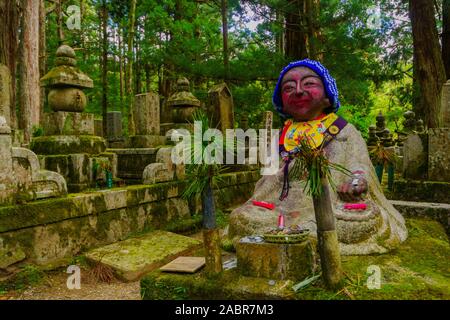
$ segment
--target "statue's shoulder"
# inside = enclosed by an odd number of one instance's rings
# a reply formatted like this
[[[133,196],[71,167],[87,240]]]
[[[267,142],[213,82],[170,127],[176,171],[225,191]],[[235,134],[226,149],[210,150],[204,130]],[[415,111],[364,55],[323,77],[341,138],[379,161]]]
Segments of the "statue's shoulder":
[[[347,123],[345,126],[337,136],[337,140],[360,139],[362,139],[362,137],[361,133],[352,123],[348,122]]]

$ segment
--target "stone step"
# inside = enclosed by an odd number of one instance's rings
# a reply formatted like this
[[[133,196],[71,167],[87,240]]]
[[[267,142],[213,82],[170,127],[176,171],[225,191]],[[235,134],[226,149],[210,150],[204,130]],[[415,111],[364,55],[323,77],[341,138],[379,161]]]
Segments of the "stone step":
[[[179,256],[188,255],[193,251],[201,247],[201,241],[192,238],[169,232],[159,230],[148,233],[143,236],[132,238],[95,249],[87,253],[86,256],[90,261],[101,263],[112,268],[116,276],[120,279],[126,281],[135,281],[141,278],[145,274],[158,268],[171,261]]]

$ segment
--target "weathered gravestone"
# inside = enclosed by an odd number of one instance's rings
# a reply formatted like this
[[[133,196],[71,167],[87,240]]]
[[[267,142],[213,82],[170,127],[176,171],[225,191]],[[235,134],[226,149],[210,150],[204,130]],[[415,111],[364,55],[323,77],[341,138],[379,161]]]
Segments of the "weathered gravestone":
[[[433,128],[428,130],[428,180],[437,181],[450,182],[450,154],[449,150],[450,136],[450,81],[448,81],[442,86],[441,113],[442,120],[440,128]]]
[[[133,108],[133,116],[135,127],[135,135],[130,136],[130,146],[136,148],[150,148],[165,144],[166,140],[164,136],[160,136],[160,128],[159,97],[156,93],[150,92],[148,93],[136,95]]]
[[[122,115],[120,111],[113,111],[111,112],[107,112],[107,140],[110,142],[122,141],[123,140],[122,129]]]
[[[223,132],[227,129],[234,129],[234,108],[233,99],[231,91],[225,83],[221,83],[211,88],[208,92],[208,114],[212,116],[212,123],[213,127],[217,128]]]

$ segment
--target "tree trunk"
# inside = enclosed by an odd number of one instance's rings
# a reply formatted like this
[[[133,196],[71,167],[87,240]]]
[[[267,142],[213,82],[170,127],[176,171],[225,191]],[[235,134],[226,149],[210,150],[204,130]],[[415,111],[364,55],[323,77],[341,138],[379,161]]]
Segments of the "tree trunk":
[[[283,33],[284,27],[284,17],[282,14],[280,9],[276,9],[276,19],[277,23],[279,26],[279,31],[277,31],[276,36],[276,42],[277,52],[278,52],[284,55],[284,45],[285,47],[284,40],[284,31]]]
[[[141,82],[141,67],[140,62],[141,64],[140,57],[140,50],[139,46],[138,37],[136,37],[135,42],[135,49],[136,53],[135,58],[135,94],[140,94],[142,89]],[[139,29],[138,26],[136,29],[137,29],[139,33]]]
[[[108,14],[106,0],[103,0],[102,3],[101,13],[101,17],[100,22],[101,20],[102,38],[102,57],[101,61],[102,67],[102,114],[103,120],[102,118],[103,128],[103,137],[107,138],[107,101],[108,83],[107,79],[108,63],[108,37],[107,26]]]
[[[206,189],[202,195],[203,223],[203,233],[205,252],[205,259],[206,261],[205,270],[208,275],[213,275],[222,272],[222,265],[220,239],[220,235],[219,230],[216,225],[215,209],[212,185],[212,180],[210,177],[210,181]]]
[[[321,195],[313,198],[313,202],[317,226],[317,233],[319,253],[321,262],[322,272],[322,276],[327,286],[333,289],[337,288],[340,284],[342,277],[342,272],[340,256],[340,251],[335,224],[335,218],[332,210],[330,194],[327,179],[321,178],[322,190],[323,191]]]
[[[129,135],[134,135],[135,129],[133,117],[132,106],[134,101],[133,96],[132,84],[133,80],[132,74],[133,64],[133,42],[135,33],[134,29],[135,25],[136,0],[131,0],[130,3],[129,17],[128,40],[127,65],[127,76],[128,76],[126,84],[126,90],[128,98],[128,105],[129,109],[128,116],[128,131]]]
[[[33,0],[23,0],[23,19],[21,40],[22,40],[21,64],[20,86],[21,90],[19,99],[20,103],[20,128],[24,130],[24,142],[28,144],[31,140],[33,126],[39,126],[40,106],[39,59],[39,9],[40,5],[39,1]]]
[[[0,64],[4,64],[8,67],[11,77],[11,84],[9,89],[10,95],[10,127],[13,129],[17,128],[16,109],[16,71],[17,61],[18,41],[19,19],[19,14],[16,1],[9,0],[0,2]]]
[[[442,59],[435,19],[434,5],[433,0],[409,0],[409,10],[412,26],[413,36],[414,52],[417,59],[415,66],[417,68],[416,73],[421,95],[421,109],[415,109],[416,115],[423,119],[428,128],[434,128],[439,127],[440,120],[441,98],[440,98],[442,86],[446,79],[444,64]]]
[[[46,13],[45,2],[44,0],[40,0],[39,17],[39,62],[40,78],[44,76],[47,71],[47,67],[46,63],[47,59],[46,54]],[[46,97],[46,92],[45,87],[40,87],[40,117],[42,120],[44,113],[44,108]]]
[[[146,92],[150,92],[151,88],[151,80],[150,65],[151,64],[147,63],[145,65],[145,69],[146,87]]]
[[[446,79],[450,79],[450,0],[443,0],[443,23],[442,46],[442,58],[443,60],[446,73]]]
[[[305,5],[304,0],[294,0],[286,9],[286,14],[285,19],[286,23],[285,30],[285,56],[289,59],[298,60],[303,59],[308,57],[307,46],[307,37],[306,30],[304,25],[305,13]]]
[[[119,55],[119,71],[120,85],[119,83],[120,91],[120,109],[123,115],[124,113],[124,77],[123,73],[124,69],[124,64],[123,66],[124,61],[123,56],[124,58],[123,49],[123,45],[122,34],[123,34],[121,26],[119,24],[118,31],[118,35]]]
[[[58,41],[59,45],[62,45],[64,41],[65,35],[64,37],[63,24],[63,12],[62,8],[63,0],[58,0],[56,1],[56,5],[57,25],[57,31]]]
[[[228,44],[228,31],[227,10],[228,12],[227,5],[227,0],[221,0],[222,25],[223,35],[223,49],[224,77],[224,81],[227,83],[230,77],[229,63]]]
[[[306,40],[308,56],[309,58],[318,60],[322,60],[323,55],[318,54],[319,50],[320,25],[318,22],[320,11],[320,1],[316,0],[306,0],[305,15],[305,19],[307,31],[307,40]]]

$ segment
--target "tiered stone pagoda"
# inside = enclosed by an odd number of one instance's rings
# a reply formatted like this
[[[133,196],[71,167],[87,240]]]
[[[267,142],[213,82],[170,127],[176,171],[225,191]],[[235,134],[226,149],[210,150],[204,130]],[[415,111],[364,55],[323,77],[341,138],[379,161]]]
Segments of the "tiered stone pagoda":
[[[41,80],[41,84],[50,88],[48,102],[53,112],[45,113],[43,119],[43,136],[34,138],[31,145],[32,150],[38,154],[42,165],[47,169],[59,172],[67,179],[69,191],[80,191],[93,185],[96,179],[103,173],[101,169],[96,170],[98,162],[104,164],[115,174],[115,155],[111,153],[105,153],[106,143],[103,138],[94,135],[94,114],[82,112],[88,101],[82,89],[94,87],[92,79],[76,67],[76,59],[75,52],[70,46],[62,45],[57,50],[56,66],[49,71]]]

